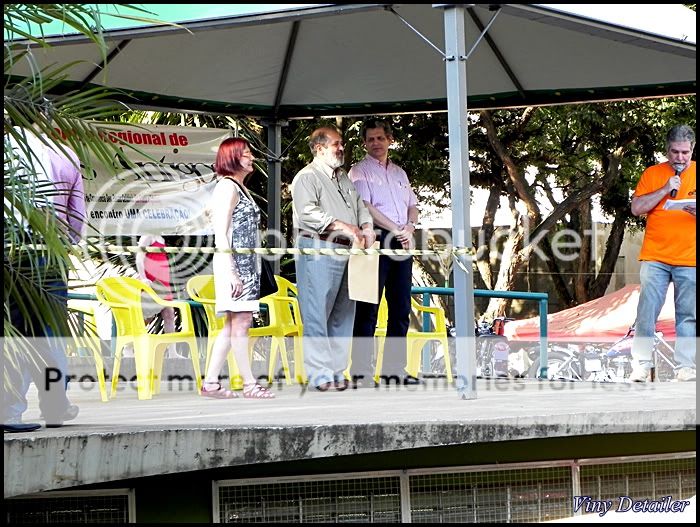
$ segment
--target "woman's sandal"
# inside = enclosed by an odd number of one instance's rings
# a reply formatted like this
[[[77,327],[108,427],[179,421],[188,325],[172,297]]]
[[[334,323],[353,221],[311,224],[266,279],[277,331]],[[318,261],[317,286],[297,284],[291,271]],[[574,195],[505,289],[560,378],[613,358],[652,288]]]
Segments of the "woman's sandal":
[[[218,382],[206,382],[202,384],[201,392],[201,396],[210,398],[219,399],[229,399],[238,398],[238,394],[226,389]],[[207,390],[205,386],[207,384],[214,386],[218,386],[218,388],[214,389]]]
[[[243,387],[243,398],[254,399],[268,399],[275,398],[275,394],[268,389],[256,383],[246,384]]]

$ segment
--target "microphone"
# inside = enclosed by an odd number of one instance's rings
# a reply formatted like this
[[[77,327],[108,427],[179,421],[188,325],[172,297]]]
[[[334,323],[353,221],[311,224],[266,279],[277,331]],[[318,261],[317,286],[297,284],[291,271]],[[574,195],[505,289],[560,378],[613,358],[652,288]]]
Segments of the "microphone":
[[[675,171],[674,177],[675,176],[680,176],[685,167],[685,164],[679,163],[675,163],[672,165]],[[675,198],[677,194],[677,189],[672,189],[670,193],[670,198]]]

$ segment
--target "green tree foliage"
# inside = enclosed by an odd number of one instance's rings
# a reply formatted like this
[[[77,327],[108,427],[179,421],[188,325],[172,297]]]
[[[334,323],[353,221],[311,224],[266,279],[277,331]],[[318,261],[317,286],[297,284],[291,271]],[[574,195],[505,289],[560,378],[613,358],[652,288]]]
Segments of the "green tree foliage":
[[[57,97],[49,95],[51,89],[63,81],[69,68],[78,67],[78,63],[53,65],[44,69],[37,68],[33,55],[35,48],[49,46],[45,39],[32,35],[43,34],[43,26],[58,20],[85,35],[105,56],[106,48],[101,32],[99,5],[63,4],[5,4],[4,66],[6,74],[13,65],[26,60],[31,66],[32,74],[21,81],[6,75],[4,90],[4,260],[3,274],[4,290],[4,337],[19,337],[19,330],[12,325],[10,314],[11,306],[16,306],[25,317],[36,320],[39,326],[49,326],[54,334],[65,334],[69,330],[66,319],[56,307],[58,301],[50,285],[52,279],[66,280],[72,267],[71,258],[82,259],[82,251],[71,243],[67,235],[67,226],[57,219],[53,198],[57,192],[53,185],[36,185],[37,175],[42,170],[29,145],[27,130],[31,130],[47,144],[66,145],[75,151],[85,169],[90,170],[92,158],[108,167],[123,163],[129,164],[128,156],[119,146],[102,140],[95,125],[123,112],[123,106],[113,101],[111,91],[101,88],[69,92]],[[14,364],[13,353],[29,349],[20,337],[14,341],[18,346],[4,346],[5,359]],[[123,5],[125,10],[143,14],[141,9]],[[46,265],[37,265],[41,258]]]
[[[562,305],[569,306],[601,296],[608,286],[626,228],[638,226],[640,221],[633,217],[629,209],[630,197],[644,168],[659,161],[665,150],[664,137],[668,128],[677,123],[695,124],[695,96],[558,106],[512,110],[481,111],[479,122],[483,127],[473,127],[469,146],[476,149],[476,157],[485,160],[477,167],[495,167],[500,179],[505,182],[501,188],[495,179],[491,190],[508,196],[513,206],[517,202],[525,204],[526,213],[513,212],[518,221],[511,229],[505,245],[511,244],[511,251],[499,261],[488,261],[485,253],[479,256],[479,269],[486,285],[498,289],[512,289],[519,272],[537,249],[543,253],[550,276]],[[599,267],[592,258],[591,237],[586,235],[592,225],[592,200],[598,198],[602,209],[613,221],[605,252]],[[551,240],[565,229],[577,232],[583,242],[569,252],[576,258],[563,260],[552,253]],[[506,301],[491,301],[488,315],[504,312]],[[535,244],[526,242],[539,236],[545,236]],[[525,233],[521,223],[525,220]]]

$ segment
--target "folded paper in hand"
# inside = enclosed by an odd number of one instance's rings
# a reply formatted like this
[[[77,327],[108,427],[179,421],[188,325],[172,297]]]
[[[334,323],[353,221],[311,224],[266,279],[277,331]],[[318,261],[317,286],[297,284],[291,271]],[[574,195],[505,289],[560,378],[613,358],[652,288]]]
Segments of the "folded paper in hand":
[[[695,207],[696,203],[696,199],[669,199],[664,203],[663,210],[681,210],[687,206],[691,206]]]
[[[371,255],[350,255],[348,267],[348,288],[349,298],[352,300],[376,304],[380,303],[379,302],[378,271],[379,263],[379,254]],[[371,248],[374,249],[379,249],[379,242],[375,242]],[[363,248],[358,244],[354,244],[353,248]]]

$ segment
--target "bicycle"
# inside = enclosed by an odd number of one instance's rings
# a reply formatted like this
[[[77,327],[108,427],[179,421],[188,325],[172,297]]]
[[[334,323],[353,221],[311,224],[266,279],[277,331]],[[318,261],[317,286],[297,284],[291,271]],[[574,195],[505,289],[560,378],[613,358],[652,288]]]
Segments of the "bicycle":
[[[552,346],[548,352],[548,365],[547,376],[549,380],[587,381],[594,382],[626,382],[632,370],[632,360],[631,349],[635,325],[633,324],[624,336],[609,347],[601,344],[585,345],[582,351],[579,346],[570,344],[566,346],[558,345]],[[652,356],[654,363],[652,380],[666,381],[675,378],[674,371],[678,367],[673,357],[674,349],[663,337],[663,332],[656,332],[654,338]],[[530,370],[529,376],[537,379],[540,369],[540,361],[537,357]]]
[[[503,377],[508,377],[508,357],[510,350],[507,339],[502,332],[502,327],[506,320],[512,320],[504,317],[498,317],[492,322],[482,321],[475,324],[475,330],[476,374],[477,378],[487,378],[492,376]],[[448,351],[453,364],[455,364],[456,348],[455,342],[456,336],[456,329],[448,324],[447,328],[448,340]],[[431,370],[435,372],[444,372],[444,355],[441,351],[431,358]]]

